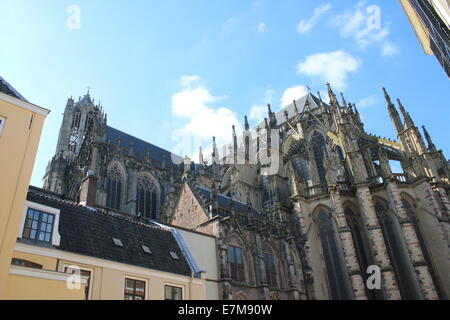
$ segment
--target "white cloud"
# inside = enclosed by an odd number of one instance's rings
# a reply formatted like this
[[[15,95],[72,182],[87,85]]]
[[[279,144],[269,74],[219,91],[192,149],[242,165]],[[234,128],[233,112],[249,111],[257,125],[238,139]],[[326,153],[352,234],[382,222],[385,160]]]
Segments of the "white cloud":
[[[302,97],[308,93],[308,90],[306,86],[302,85],[297,85],[299,86],[294,86],[287,89],[285,91],[281,99],[281,107],[284,107],[292,103],[293,103],[293,101],[298,99]]]
[[[297,26],[297,32],[301,34],[304,34],[311,30],[317,23],[322,15],[324,14],[331,9],[332,5],[328,3],[318,7],[314,10],[314,14],[310,18],[301,20]]]
[[[378,102],[376,95],[373,95],[368,97],[360,99],[356,104],[356,107],[359,108],[366,108],[375,104]]]
[[[308,56],[297,65],[297,72],[304,74],[310,77],[316,77],[326,82],[329,82],[339,90],[343,90],[346,86],[348,73],[357,71],[363,62],[359,58],[354,57],[350,54],[342,50],[324,53],[319,53]]]
[[[263,22],[259,22],[258,27],[258,32],[261,33],[265,33],[267,31],[267,27],[265,23]]]
[[[266,105],[255,105],[251,107],[249,116],[249,120],[253,120],[258,123],[262,122],[267,115],[267,110],[268,110]]]
[[[249,120],[252,120],[258,123],[263,122],[264,118],[268,116],[268,109],[267,104],[271,104],[273,101],[273,97],[275,93],[275,91],[270,87],[272,86],[268,86],[265,91],[263,100],[262,104],[256,104],[251,107],[249,116]]]
[[[191,155],[197,152],[199,145],[202,145],[205,141],[209,142],[215,136],[219,145],[231,140],[232,125],[236,125],[236,132],[242,131],[242,127],[235,113],[230,109],[223,107],[214,108],[213,104],[223,99],[223,97],[214,96],[202,82],[199,76],[194,75],[181,77],[180,82],[182,86],[182,90],[174,94],[172,98],[171,110],[173,115],[187,121],[183,127],[174,132],[172,139],[183,139],[182,143],[176,147],[175,153],[182,155]],[[192,146],[191,139],[195,142]]]
[[[342,13],[337,15],[331,19],[331,26],[339,28],[340,37],[352,39],[360,50],[365,50],[371,46],[376,45],[380,46],[382,55],[393,55],[398,53],[398,49],[394,45],[386,40],[390,33],[390,23],[381,24],[381,9],[377,6],[372,6],[366,7],[366,1],[360,1],[354,8],[346,10]]]
[[[399,48],[397,46],[390,42],[387,41],[383,43],[382,50],[382,56],[390,56],[395,55],[399,52]]]

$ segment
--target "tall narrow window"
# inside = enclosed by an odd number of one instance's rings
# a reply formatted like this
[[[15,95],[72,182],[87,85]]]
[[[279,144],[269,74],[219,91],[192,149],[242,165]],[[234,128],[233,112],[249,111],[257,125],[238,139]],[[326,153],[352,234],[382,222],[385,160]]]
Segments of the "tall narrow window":
[[[298,157],[294,157],[296,158],[292,159],[292,164],[296,174],[304,185],[306,188],[308,185],[308,181],[310,180],[310,176],[308,164],[306,160],[302,158]]]
[[[137,280],[131,279],[126,278],[125,281],[124,300],[144,300],[145,298],[145,283],[146,282]]]
[[[149,218],[156,220],[158,218],[157,213],[157,199],[158,195],[155,187],[153,183],[148,176],[143,175],[138,178],[137,189],[137,193],[136,210],[137,214]]]
[[[374,206],[381,226],[382,226],[383,233],[386,243],[389,255],[394,268],[400,291],[403,299],[412,300],[421,299],[421,295],[418,291],[417,281],[413,267],[410,262],[408,253],[402,249],[401,229],[395,227],[397,222],[393,216],[388,210],[386,205],[379,201],[377,201]]]
[[[22,238],[32,240],[38,242],[51,243],[52,239],[52,233],[54,221],[54,215],[37,210],[36,209],[28,208],[27,214],[26,218]]]
[[[348,291],[347,279],[347,274],[344,266],[343,259],[340,255],[338,248],[337,237],[333,223],[329,212],[322,210],[319,215],[319,233],[323,250],[323,254],[325,262],[332,299],[336,300],[351,299],[351,296]]]
[[[72,120],[72,126],[71,124],[72,129],[78,129],[80,127],[81,115],[81,111],[78,109],[74,112]]]
[[[108,171],[106,190],[107,188],[107,207],[114,209],[121,210],[121,204],[122,182],[123,178],[120,169],[115,165]]]
[[[228,251],[228,256],[230,268],[231,278],[236,281],[241,282],[245,282],[245,274],[244,263],[242,253],[242,249],[238,247],[233,246],[229,246]]]
[[[268,176],[267,175],[263,175],[262,178],[263,198],[263,206],[264,210],[269,210],[270,208],[274,203],[274,195],[270,185],[270,181]]]
[[[361,229],[360,218],[350,207],[346,207],[345,212],[346,220],[351,232],[355,248],[357,257],[364,283],[366,283],[368,276],[369,275],[366,273],[368,266],[373,264],[369,262],[369,258],[367,254],[366,248],[364,244],[364,235]],[[376,299],[376,296],[374,290],[366,290],[367,295],[369,299]]]
[[[264,253],[264,260],[266,275],[267,281],[270,287],[277,287],[278,285],[276,269],[274,257],[272,254],[268,253]]]
[[[439,296],[442,296],[442,291],[436,277],[432,263],[431,264],[430,254],[426,245],[425,240],[420,227],[419,222],[416,215],[415,206],[409,201],[402,197],[402,204],[415,229],[419,244],[423,254],[425,261],[429,267],[430,273],[434,283]]]
[[[326,176],[326,172],[324,164],[325,148],[325,140],[322,134],[318,133],[320,132],[315,132],[312,137],[312,147],[315,161],[318,172],[319,178],[321,184],[325,184],[327,183]]]

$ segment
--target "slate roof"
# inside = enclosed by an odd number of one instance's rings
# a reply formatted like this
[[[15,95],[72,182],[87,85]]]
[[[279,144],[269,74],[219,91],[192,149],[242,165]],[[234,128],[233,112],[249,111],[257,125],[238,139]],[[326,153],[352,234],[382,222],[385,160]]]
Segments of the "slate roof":
[[[0,92],[11,96],[24,101],[27,102],[29,102],[16,90],[4,79],[0,76]]]
[[[132,146],[135,154],[136,158],[140,160],[144,160],[149,151],[150,158],[154,160],[154,164],[158,167],[162,167],[162,163],[164,159],[166,166],[176,166],[182,162],[184,159],[176,155],[174,155],[170,152],[140,139],[118,130],[114,128],[107,126],[107,140],[111,142],[114,146],[119,146],[119,138],[121,139],[120,146],[124,148],[122,151],[128,153]],[[171,159],[176,159],[178,163],[174,163]]]
[[[217,194],[217,200],[220,207],[235,211],[244,214],[248,214],[249,212],[255,217],[261,217],[261,215],[258,211],[253,208],[249,211],[249,208],[247,204],[240,202],[222,194]],[[211,191],[203,187],[198,186],[197,188],[208,202],[211,201]]]
[[[62,199],[61,196],[31,186],[27,196],[27,200],[60,209],[59,232],[61,236],[61,241],[57,249],[88,256],[151,269],[189,276],[191,275],[191,269],[171,230],[157,225],[138,222],[129,218],[115,215],[99,210],[94,210],[78,205],[74,202]],[[115,246],[112,239],[113,237],[121,240],[124,246],[123,248]],[[141,245],[147,245],[153,253],[149,255],[142,250]],[[177,253],[179,260],[171,259],[170,250]]]

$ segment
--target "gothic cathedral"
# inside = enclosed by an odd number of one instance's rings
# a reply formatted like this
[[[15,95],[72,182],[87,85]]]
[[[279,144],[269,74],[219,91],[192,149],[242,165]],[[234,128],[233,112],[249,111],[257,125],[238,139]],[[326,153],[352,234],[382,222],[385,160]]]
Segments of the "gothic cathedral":
[[[398,142],[367,133],[355,104],[347,103],[343,95],[340,102],[328,84],[329,103],[310,93],[275,113],[268,105],[268,118],[252,129],[245,118],[245,131],[239,134],[231,127],[231,144],[219,148],[213,139],[212,154],[204,157],[200,149],[198,164],[106,125],[107,117],[102,108],[88,93],[76,102],[71,98],[67,101],[55,155],[48,165],[44,179],[44,188],[74,200],[78,198],[82,180],[91,171],[97,176],[97,206],[110,211],[158,221],[216,236],[220,294],[221,299],[450,299],[450,166],[442,151],[437,149],[424,126],[422,134],[401,102],[397,99],[398,110],[384,88],[388,111],[398,136]]]

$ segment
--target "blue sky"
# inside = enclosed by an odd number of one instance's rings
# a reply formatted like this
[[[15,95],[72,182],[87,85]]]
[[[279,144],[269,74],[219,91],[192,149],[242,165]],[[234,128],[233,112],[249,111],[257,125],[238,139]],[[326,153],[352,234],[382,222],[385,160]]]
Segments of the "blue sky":
[[[108,115],[109,125],[175,152],[179,135],[192,135],[206,145],[214,134],[223,141],[230,135],[233,122],[240,130],[244,115],[250,115],[253,125],[265,114],[264,104],[270,102],[277,111],[284,101],[291,101],[309,86],[313,92],[325,90],[325,82],[330,81],[336,93],[343,91],[348,101],[356,102],[369,132],[388,137],[395,138],[381,90],[385,85],[393,99],[399,97],[418,125],[426,124],[438,148],[449,154],[450,145],[447,127],[449,122],[448,102],[449,80],[434,57],[425,55],[397,1],[302,1],[298,0],[210,1],[151,1],[85,0],[53,1],[2,0],[0,4],[0,27],[2,31],[2,44],[0,52],[0,74],[31,102],[52,110],[45,123],[31,184],[39,186],[47,164],[54,153],[63,110],[68,97],[83,96],[90,84],[92,97],[101,102]],[[80,8],[80,29],[69,29],[67,21],[72,15],[66,11],[71,4]],[[377,6],[380,10],[380,20],[375,20]]]

